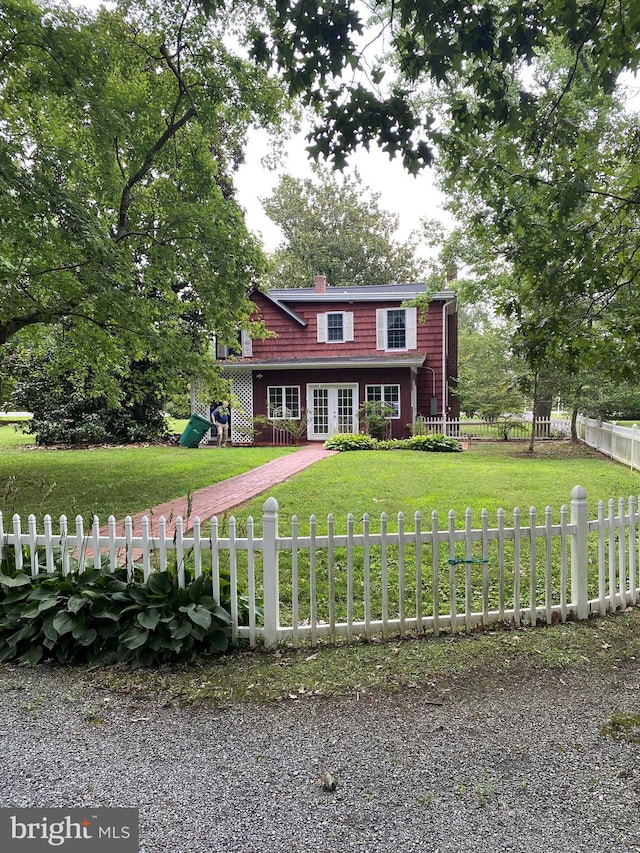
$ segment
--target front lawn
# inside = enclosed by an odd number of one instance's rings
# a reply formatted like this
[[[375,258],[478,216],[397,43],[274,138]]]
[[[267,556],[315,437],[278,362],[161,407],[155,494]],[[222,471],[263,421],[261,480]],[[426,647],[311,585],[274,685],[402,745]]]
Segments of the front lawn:
[[[90,519],[96,513],[103,521],[112,513],[118,518],[131,513],[149,508],[244,472],[284,454],[292,452],[292,448],[209,448],[187,449],[175,446],[121,447],[78,450],[54,450],[38,449],[32,443],[32,437],[15,432],[11,426],[1,426],[0,431],[0,510],[7,520],[16,512],[25,518],[32,512],[40,521],[46,512],[56,520],[62,513],[73,519],[78,514]]]
[[[333,514],[338,529],[344,530],[347,514],[352,513],[358,522],[366,512],[375,520],[384,512],[393,527],[398,512],[403,512],[408,525],[417,510],[428,520],[433,510],[438,510],[441,525],[446,525],[447,511],[454,509],[459,527],[466,508],[471,508],[476,522],[482,509],[488,509],[490,523],[495,523],[497,508],[504,508],[508,515],[518,506],[525,515],[533,505],[541,515],[547,504],[553,508],[555,520],[560,505],[569,504],[572,488],[579,484],[587,490],[590,514],[596,514],[598,500],[640,494],[640,476],[583,445],[574,448],[567,442],[539,442],[532,457],[526,451],[527,443],[505,442],[487,443],[475,442],[469,451],[456,454],[401,451],[357,451],[338,454],[317,463],[288,482],[273,487],[268,493],[278,500],[282,533],[289,533],[291,515],[298,515],[301,531],[307,529],[310,515],[314,513],[324,528],[328,514]],[[260,496],[233,511],[236,518],[261,518],[265,496]]]

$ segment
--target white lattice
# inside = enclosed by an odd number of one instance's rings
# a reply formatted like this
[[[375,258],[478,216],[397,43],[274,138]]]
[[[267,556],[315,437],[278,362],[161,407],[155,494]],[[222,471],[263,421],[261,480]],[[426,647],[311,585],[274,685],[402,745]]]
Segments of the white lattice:
[[[233,395],[235,399],[231,421],[231,442],[236,443],[253,443],[253,392],[252,371],[248,369],[233,373],[232,384]]]
[[[209,404],[205,402],[201,394],[199,394],[200,387],[194,382],[191,387],[191,414],[197,414],[210,421],[211,408]],[[207,444],[215,437],[210,429],[203,437],[200,444]]]

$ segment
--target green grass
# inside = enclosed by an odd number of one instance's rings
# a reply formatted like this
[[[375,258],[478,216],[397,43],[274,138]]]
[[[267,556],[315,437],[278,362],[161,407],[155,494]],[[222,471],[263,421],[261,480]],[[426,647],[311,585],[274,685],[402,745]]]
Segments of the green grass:
[[[438,510],[441,525],[446,526],[447,512],[453,508],[459,520],[469,507],[478,521],[481,509],[487,509],[491,523],[495,523],[496,511],[502,506],[510,518],[513,507],[519,507],[525,516],[533,505],[541,515],[547,505],[553,508],[556,521],[560,505],[570,503],[571,490],[579,483],[587,490],[590,512],[596,513],[598,500],[640,493],[640,475],[584,446],[573,447],[568,443],[538,443],[534,455],[527,454],[525,445],[510,442],[478,443],[468,451],[456,454],[397,451],[363,451],[342,453],[320,461],[288,482],[273,487],[268,493],[278,500],[281,530],[288,533],[291,515],[298,515],[301,531],[308,530],[309,515],[313,513],[324,527],[328,513],[333,514],[337,527],[344,531],[347,515],[351,512],[358,521],[365,512],[376,520],[384,511],[393,527],[398,512],[404,513],[408,525],[417,510],[429,524],[432,511]],[[233,511],[236,518],[261,517],[264,500],[263,495]]]
[[[640,609],[580,623],[569,622],[551,627],[478,633],[453,640],[449,637],[410,639],[401,642],[361,644],[294,650],[239,652],[216,661],[198,661],[189,666],[131,672],[114,667],[91,671],[92,684],[149,701],[153,696],[168,704],[211,703],[225,706],[236,702],[261,703],[277,700],[297,703],[344,696],[363,698],[404,691],[421,691],[434,701],[445,700],[458,688],[467,692],[475,685],[486,683],[494,688],[506,679],[533,680],[539,672],[552,673],[561,690],[563,674],[580,673],[592,679],[594,684],[612,678],[637,684],[637,661],[640,657]],[[4,666],[5,675],[19,677],[15,669]],[[630,727],[625,719],[625,736]]]
[[[47,512],[55,519],[62,513],[73,519],[78,513],[89,518],[94,514],[105,520],[111,513],[118,517],[148,508],[244,472],[291,451],[285,448],[228,448],[223,452],[213,448],[187,449],[173,446],[123,447],[82,450],[44,450],[25,443],[30,437],[16,433],[11,426],[0,427],[0,511],[7,517],[16,512],[25,517],[32,512],[39,520]]]

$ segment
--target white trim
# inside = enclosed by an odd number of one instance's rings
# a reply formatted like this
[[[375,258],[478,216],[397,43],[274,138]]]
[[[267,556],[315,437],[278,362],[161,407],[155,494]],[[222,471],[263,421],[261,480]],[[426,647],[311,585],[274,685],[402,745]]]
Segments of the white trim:
[[[376,349],[388,352],[401,352],[413,350],[417,349],[417,310],[416,306],[404,307],[399,306],[392,308],[376,309]],[[388,315],[390,311],[404,311],[405,319],[405,347],[389,347],[388,342]]]

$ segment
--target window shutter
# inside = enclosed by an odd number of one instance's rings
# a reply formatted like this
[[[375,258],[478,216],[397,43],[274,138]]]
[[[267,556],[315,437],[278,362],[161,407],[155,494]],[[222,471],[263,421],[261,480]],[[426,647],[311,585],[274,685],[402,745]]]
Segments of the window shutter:
[[[216,344],[216,359],[224,359],[229,357],[229,346],[221,344]]]
[[[353,312],[343,312],[343,319],[344,341],[354,341],[354,331]]]
[[[406,349],[411,350],[417,348],[417,307],[409,307],[405,309],[406,313],[405,315],[406,321]]]
[[[242,330],[241,335],[241,339],[242,357],[252,357],[252,340],[248,332]]]
[[[376,309],[376,348],[379,350],[386,350],[386,321],[387,313],[386,309]]]
[[[317,341],[322,343],[326,342],[327,338],[326,331],[326,313],[322,313],[317,315]]]

